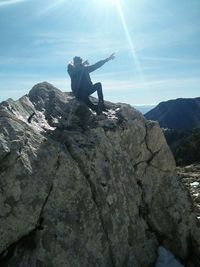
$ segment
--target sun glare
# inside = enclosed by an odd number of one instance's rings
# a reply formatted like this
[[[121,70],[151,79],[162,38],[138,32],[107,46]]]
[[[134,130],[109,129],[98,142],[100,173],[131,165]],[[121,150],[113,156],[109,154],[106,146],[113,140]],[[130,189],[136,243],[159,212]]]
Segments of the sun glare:
[[[111,0],[107,1],[105,0],[106,4],[109,6],[116,6],[118,4],[118,0]],[[102,1],[103,0],[101,0],[101,1]]]
[[[111,8],[115,9],[120,19],[125,35],[130,51],[133,59],[133,61],[141,79],[141,80],[145,80],[141,64],[140,63],[139,58],[136,51],[135,44],[134,46],[133,32],[130,32],[129,29],[128,24],[127,24],[125,15],[123,11],[122,4],[122,0],[94,0],[99,7],[106,9]]]
[[[104,8],[111,8],[117,6],[117,5],[119,1],[120,0],[95,0],[96,3],[98,3],[98,5]]]
[[[137,55],[133,40],[128,28],[128,26],[126,22],[124,14],[121,7],[120,2],[116,0],[116,7],[118,11],[119,16],[123,27],[127,40],[128,43],[133,57],[133,59],[140,75],[142,79],[143,81],[144,79],[142,68]]]

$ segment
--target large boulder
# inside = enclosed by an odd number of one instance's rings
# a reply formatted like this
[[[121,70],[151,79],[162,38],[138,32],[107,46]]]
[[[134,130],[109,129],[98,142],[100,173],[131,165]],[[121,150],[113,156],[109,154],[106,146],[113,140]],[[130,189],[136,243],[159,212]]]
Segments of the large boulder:
[[[158,123],[148,121],[137,111],[127,104],[115,104],[107,102],[108,111],[98,117],[82,103],[78,102],[71,93],[64,93],[46,82],[35,85],[29,94],[16,101],[10,100],[0,103],[0,208],[1,212],[0,225],[0,248],[1,254],[0,265],[26,267],[46,266],[50,267],[57,266],[112,266],[119,267],[123,266],[146,267],[155,265],[158,253],[158,247],[161,245],[172,252],[183,262],[193,261],[198,262],[198,256],[200,252],[200,235],[198,226],[188,193],[178,179],[175,170],[175,163]]]

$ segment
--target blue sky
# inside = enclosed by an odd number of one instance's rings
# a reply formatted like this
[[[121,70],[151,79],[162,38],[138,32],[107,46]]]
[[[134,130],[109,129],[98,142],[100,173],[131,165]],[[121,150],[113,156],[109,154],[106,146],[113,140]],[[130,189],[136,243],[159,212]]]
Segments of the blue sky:
[[[88,60],[91,64],[110,55],[112,51],[116,53],[116,59],[109,62],[91,75],[93,82],[102,81],[105,99],[115,102],[125,102],[134,105],[144,105],[156,104],[163,101],[180,97],[195,97],[200,96],[200,0],[157,0],[153,1],[145,0],[32,0],[0,0],[0,102],[10,97],[16,99],[25,94],[38,82],[47,81],[64,91],[70,91],[70,80],[67,73],[67,64],[76,54]]]

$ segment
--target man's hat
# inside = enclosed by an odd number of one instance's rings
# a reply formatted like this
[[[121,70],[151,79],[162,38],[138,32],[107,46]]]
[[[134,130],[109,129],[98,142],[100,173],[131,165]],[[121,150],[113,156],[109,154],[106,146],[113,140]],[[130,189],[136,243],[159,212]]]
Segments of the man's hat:
[[[73,62],[76,63],[82,63],[82,58],[77,56],[76,55],[73,59]]]

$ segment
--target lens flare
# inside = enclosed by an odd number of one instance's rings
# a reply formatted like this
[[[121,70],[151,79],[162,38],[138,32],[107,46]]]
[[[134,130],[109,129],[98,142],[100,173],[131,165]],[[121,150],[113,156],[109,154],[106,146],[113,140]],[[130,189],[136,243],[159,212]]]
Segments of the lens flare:
[[[145,81],[143,72],[142,67],[138,58],[134,44],[133,39],[130,34],[125,18],[120,1],[121,0],[115,0],[115,6],[119,15],[127,40],[129,46],[131,51],[131,53],[133,57],[134,62],[139,74],[141,79]]]

